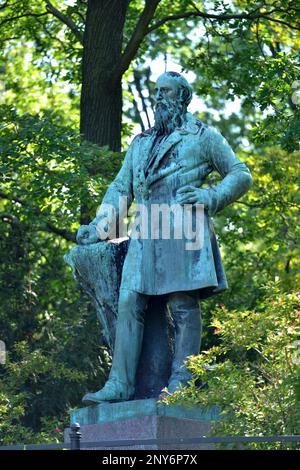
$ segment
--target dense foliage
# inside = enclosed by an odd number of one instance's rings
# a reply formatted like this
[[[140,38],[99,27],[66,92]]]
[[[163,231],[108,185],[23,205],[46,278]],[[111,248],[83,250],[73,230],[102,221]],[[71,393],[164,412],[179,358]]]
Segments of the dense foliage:
[[[151,102],[151,61],[164,57],[182,64],[185,71],[195,72],[194,88],[205,110],[197,115],[204,121],[217,127],[227,137],[237,154],[251,169],[255,184],[244,198],[215,217],[214,222],[219,238],[230,288],[226,293],[202,303],[204,326],[202,354],[190,360],[191,368],[207,387],[200,389],[194,386],[165,400],[209,405],[219,403],[225,418],[215,432],[229,434],[276,434],[299,433],[299,363],[297,352],[299,333],[299,139],[300,130],[299,67],[299,2],[245,1],[219,2],[192,1],[160,0],[144,37],[123,76],[123,145],[135,126],[148,127]],[[83,392],[98,388],[104,382],[110,359],[101,341],[101,332],[88,299],[80,292],[62,258],[72,245],[80,222],[93,216],[109,182],[113,179],[122,161],[122,154],[85,141],[79,134],[82,54],[87,2],[78,0],[57,2],[23,0],[16,2],[0,1],[0,176],[0,339],[6,343],[7,364],[0,364],[0,444],[60,440],[70,407],[78,406]],[[144,7],[152,3],[133,0],[129,4],[123,34],[124,47],[129,42]]]
[[[300,365],[299,342],[300,295],[298,291],[283,293],[277,285],[267,285],[265,295],[255,308],[250,310],[242,309],[228,310],[223,304],[214,312],[211,324],[214,328],[214,334],[219,337],[218,345],[204,351],[199,356],[189,357],[188,366],[193,372],[194,380],[190,387],[167,396],[162,402],[191,405],[201,405],[205,407],[218,406],[220,415],[219,419],[213,430],[214,435],[267,436],[299,434],[300,412],[299,402],[300,394]],[[254,443],[247,446],[254,449],[271,448],[300,448],[298,443]],[[199,378],[203,386],[199,388]]]

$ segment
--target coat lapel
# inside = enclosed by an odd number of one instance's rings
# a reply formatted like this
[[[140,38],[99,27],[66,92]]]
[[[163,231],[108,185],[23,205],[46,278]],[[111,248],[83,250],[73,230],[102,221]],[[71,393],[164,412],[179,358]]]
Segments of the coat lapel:
[[[149,197],[151,185],[162,177],[162,173],[157,170],[163,158],[170,149],[181,141],[183,137],[189,134],[196,134],[200,131],[201,134],[206,126],[202,125],[203,129],[199,125],[200,121],[196,120],[193,115],[187,113],[185,122],[181,128],[177,128],[174,132],[167,137],[161,145],[156,158],[151,167],[146,177],[145,171],[149,156],[150,150],[152,146],[155,136],[153,128],[142,134],[139,140],[139,145],[136,149],[136,157],[135,159],[137,168],[135,185],[137,190],[146,197]]]
[[[145,172],[145,170],[150,151],[153,142],[154,136],[154,134],[152,134],[148,136],[143,138],[141,146],[139,152],[139,165],[142,173],[144,177],[144,179],[146,179]]]
[[[156,158],[150,170],[148,175],[147,180],[150,184],[156,180],[156,176],[157,170],[162,159],[171,148],[179,142],[181,141],[182,137],[182,136],[178,131],[174,131],[162,144],[160,148]]]

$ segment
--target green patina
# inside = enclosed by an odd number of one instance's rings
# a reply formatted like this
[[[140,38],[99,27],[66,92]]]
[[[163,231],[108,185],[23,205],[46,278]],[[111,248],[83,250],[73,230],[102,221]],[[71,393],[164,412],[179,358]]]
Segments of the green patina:
[[[163,387],[167,386],[169,392],[175,392],[180,385],[188,385],[192,373],[185,368],[184,362],[188,356],[199,354],[201,339],[201,319],[199,305],[200,299],[217,294],[228,287],[225,273],[211,217],[246,193],[251,186],[252,178],[246,165],[239,160],[224,137],[213,128],[207,126],[186,111],[193,95],[191,87],[181,75],[175,72],[167,72],[157,79],[156,90],[155,126],[135,137],[126,154],[124,162],[117,176],[108,189],[95,219],[88,225],[80,227],[77,237],[78,243],[84,247],[116,236],[116,221],[124,218],[133,202],[143,208],[149,216],[155,206],[183,206],[190,205],[192,225],[197,227],[197,207],[201,206],[203,219],[201,225],[203,239],[198,249],[187,249],[187,237],[176,238],[174,234],[178,223],[170,218],[170,237],[165,238],[162,233],[162,227],[159,222],[156,237],[131,237],[122,270],[115,324],[102,321],[107,336],[114,336],[110,331],[115,331],[113,358],[109,379],[104,388],[95,393],[87,393],[83,400],[88,404],[106,401],[124,401],[135,398],[138,365],[141,357],[146,317],[151,313],[147,310],[151,297],[166,297],[175,327],[173,360],[168,377],[163,376]],[[109,284],[100,296],[96,294],[99,277],[87,273],[90,278],[90,293],[101,304],[110,293]],[[209,174],[216,171],[222,180],[212,187],[205,187]],[[154,329],[152,339],[155,348],[166,340]],[[83,255],[80,268],[78,261],[73,261],[78,273],[82,273],[86,259]],[[145,394],[142,398],[159,396],[155,387],[151,387],[151,394]],[[162,360],[168,360],[170,348],[160,354]],[[108,277],[111,270],[109,266],[102,273]],[[150,368],[145,368],[146,374],[151,375]],[[200,233],[196,229],[195,238]],[[112,264],[102,261],[102,265]],[[152,229],[152,216],[150,222]]]
[[[159,404],[155,399],[147,399],[145,400],[137,400],[115,403],[103,403],[96,405],[78,409],[71,411],[71,424],[77,422],[81,425],[101,424],[113,421],[137,418],[147,416],[158,416],[171,417],[181,419],[194,419],[208,421],[214,421],[219,419],[219,411],[218,407],[214,407],[207,409],[195,406],[189,407]]]

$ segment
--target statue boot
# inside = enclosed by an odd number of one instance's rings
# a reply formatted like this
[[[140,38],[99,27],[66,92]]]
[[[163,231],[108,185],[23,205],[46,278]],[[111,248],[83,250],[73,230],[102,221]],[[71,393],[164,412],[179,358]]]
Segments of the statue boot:
[[[103,388],[94,393],[88,393],[83,397],[83,401],[87,404],[92,404],[106,402],[126,401],[133,398],[135,390],[135,377],[141,351],[143,338],[145,313],[147,306],[147,296],[133,291],[121,290],[120,291],[118,317],[116,328],[115,348],[114,348],[112,365],[108,380]]]
[[[193,294],[188,292],[175,294],[170,297],[169,305],[171,310],[175,328],[175,348],[172,366],[171,376],[167,387],[168,393],[172,393],[176,391],[181,387],[186,386],[192,377],[192,373],[185,367],[184,362],[189,355],[198,355],[200,351],[202,330],[202,325],[200,309],[197,294]]]

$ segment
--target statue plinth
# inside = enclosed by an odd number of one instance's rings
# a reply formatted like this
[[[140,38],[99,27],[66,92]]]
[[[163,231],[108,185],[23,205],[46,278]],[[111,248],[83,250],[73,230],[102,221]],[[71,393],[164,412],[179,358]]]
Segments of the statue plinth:
[[[114,441],[149,439],[171,439],[207,436],[215,421],[219,419],[219,412],[217,407],[205,409],[198,406],[188,407],[161,404],[154,399],[145,399],[114,403],[104,403],[71,411],[71,423],[79,422],[82,435],[81,442]],[[148,450],[152,449],[163,450],[188,450],[213,449],[213,445],[205,444],[161,444],[157,444],[108,447],[94,447],[98,449],[111,450],[131,450],[135,449]],[[69,442],[69,436],[70,428],[65,430],[65,442]]]

